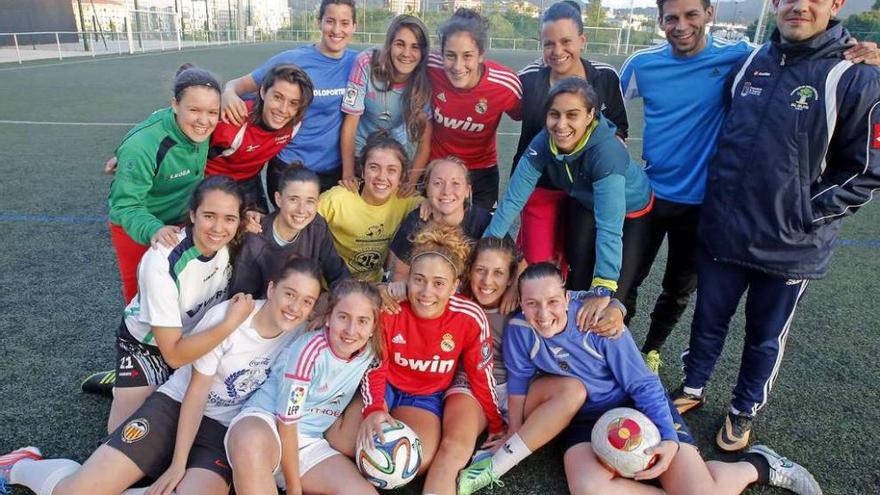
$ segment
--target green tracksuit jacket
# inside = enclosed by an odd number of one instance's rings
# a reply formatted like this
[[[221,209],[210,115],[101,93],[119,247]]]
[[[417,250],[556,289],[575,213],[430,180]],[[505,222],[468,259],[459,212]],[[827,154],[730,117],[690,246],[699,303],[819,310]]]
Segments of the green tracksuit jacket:
[[[185,220],[190,197],[197,183],[204,177],[209,141],[195,143],[184,134],[178,126],[171,107],[156,112],[129,131],[116,151],[117,169],[109,194],[109,218],[111,223],[122,226],[126,233],[136,242],[147,245],[155,232],[165,225],[179,224]]]

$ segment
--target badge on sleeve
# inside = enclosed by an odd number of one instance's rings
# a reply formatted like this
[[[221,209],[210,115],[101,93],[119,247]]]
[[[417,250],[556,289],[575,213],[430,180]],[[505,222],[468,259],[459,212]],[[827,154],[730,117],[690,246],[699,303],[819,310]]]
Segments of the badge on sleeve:
[[[286,411],[286,416],[291,417],[298,417],[301,413],[306,393],[305,387],[301,386],[295,386],[292,390],[289,396]]]
[[[880,149],[880,123],[875,123],[873,127],[872,144],[872,149]]]

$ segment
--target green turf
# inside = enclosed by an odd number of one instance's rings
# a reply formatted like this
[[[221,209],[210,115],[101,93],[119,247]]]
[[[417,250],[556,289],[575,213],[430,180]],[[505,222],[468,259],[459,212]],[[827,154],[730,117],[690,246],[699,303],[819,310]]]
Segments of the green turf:
[[[79,380],[89,372],[113,366],[113,337],[122,305],[117,272],[105,224],[65,224],[2,220],[0,224],[0,287],[2,344],[0,354],[0,453],[25,445],[39,445],[47,455],[84,460],[101,437],[110,401],[79,393]],[[880,462],[873,440],[880,422],[880,360],[880,342],[876,333],[880,310],[874,301],[880,292],[878,242],[837,248],[827,280],[812,283],[795,319],[780,376],[768,405],[756,422],[756,438],[809,467],[829,494],[880,494]],[[170,100],[173,74],[181,63],[190,61],[216,72],[222,78],[237,77],[286,46],[282,44],[262,44],[58,63],[31,63],[24,66],[0,65],[0,87],[5,89],[0,109],[0,120],[87,122],[137,122]],[[101,163],[110,155],[127,128],[0,124],[0,174],[4,178],[0,200],[0,214],[104,216],[109,178],[100,174]],[[732,323],[733,330],[709,390],[710,404],[686,418],[707,459],[723,458],[711,446],[734,381],[741,347],[743,318],[739,312]],[[506,486],[495,494],[565,493],[560,453],[552,446],[539,452],[505,477]],[[661,375],[667,386],[675,386],[681,377],[677,355],[685,346],[691,314],[690,309],[665,349]],[[844,224],[843,239],[877,241],[880,214],[875,201]],[[641,309],[632,326],[637,342],[644,338],[646,316],[657,293],[661,274],[654,272],[641,292]],[[515,69],[534,59],[537,53],[496,50],[491,56]],[[499,136],[500,161],[506,172],[516,145],[516,136]],[[630,107],[631,138],[641,137],[641,109],[638,103]],[[517,133],[518,124],[505,120],[501,132]],[[632,156],[640,155],[641,141],[630,141]],[[782,493],[760,488],[750,490],[749,494]],[[619,65],[622,58],[596,57]],[[400,493],[417,493],[412,487]]]

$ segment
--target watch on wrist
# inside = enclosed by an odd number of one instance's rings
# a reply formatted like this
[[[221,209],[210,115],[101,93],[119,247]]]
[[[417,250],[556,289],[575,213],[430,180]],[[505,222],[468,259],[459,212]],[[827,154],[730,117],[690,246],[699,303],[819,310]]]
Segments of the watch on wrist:
[[[606,287],[602,286],[595,286],[590,288],[589,292],[591,292],[594,297],[609,297],[609,298],[614,296],[614,291]]]

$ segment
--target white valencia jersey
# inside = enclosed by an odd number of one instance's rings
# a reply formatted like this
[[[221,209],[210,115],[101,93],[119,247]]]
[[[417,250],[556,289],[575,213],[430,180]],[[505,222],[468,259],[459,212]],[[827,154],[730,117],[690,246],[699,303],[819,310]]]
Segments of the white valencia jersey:
[[[161,245],[157,248],[151,248],[144,255],[138,267],[138,293],[125,309],[124,317],[126,326],[132,337],[145,344],[156,345],[151,327],[181,328],[184,336],[192,331],[205,313],[214,305],[225,300],[232,271],[228,249],[224,247],[211,257],[202,256],[193,243],[190,228],[179,234],[180,241],[172,250]]]
[[[285,332],[273,338],[263,338],[252,325],[252,320],[257,311],[265,304],[266,300],[258,300],[252,313],[244,322],[215,348],[191,364],[177,370],[159,390],[178,402],[182,401],[190,381],[193,367],[200,373],[214,377],[203,414],[227,426],[238,413],[243,405],[270,376],[273,363],[278,356],[296,337],[304,332],[306,324],[302,324],[292,331]],[[211,308],[195,329],[194,333],[206,330],[222,322],[225,317],[230,302],[226,301]]]

